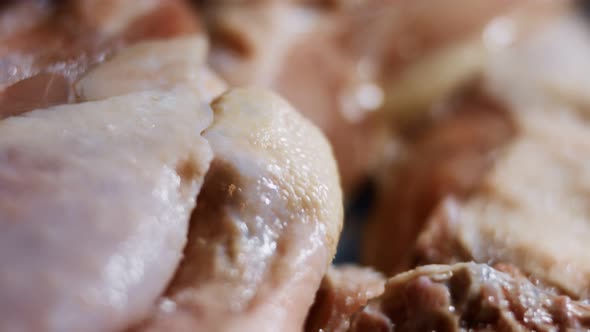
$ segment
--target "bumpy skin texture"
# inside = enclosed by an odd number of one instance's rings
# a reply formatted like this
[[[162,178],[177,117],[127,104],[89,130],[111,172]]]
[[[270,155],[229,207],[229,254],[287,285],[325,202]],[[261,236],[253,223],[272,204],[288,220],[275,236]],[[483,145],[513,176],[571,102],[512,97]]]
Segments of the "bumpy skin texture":
[[[162,52],[201,49],[205,45],[198,39],[186,39],[178,41],[142,44],[121,53],[109,63],[99,67],[80,82],[86,98],[93,101],[38,110],[3,120],[0,125],[0,258],[3,268],[0,274],[0,331],[118,331],[144,318],[173,275],[182,255],[190,215],[212,157],[210,146],[200,134],[212,121],[211,111],[203,101],[205,93],[189,83],[199,80],[198,70],[188,79],[162,88],[155,82],[150,86],[150,70],[158,70],[158,61],[152,61],[150,68],[136,71],[124,87],[110,84],[128,73],[115,71],[101,78],[105,71],[110,72],[112,63],[137,64]],[[199,57],[192,60],[199,67]]]
[[[312,332],[322,331],[331,332],[338,332],[347,331],[349,327],[350,317],[365,306],[369,300],[378,296],[382,293],[384,289],[385,279],[383,275],[369,268],[365,268],[352,265],[345,266],[332,266],[324,277],[315,298],[314,304],[310,310],[306,320],[305,331]]]
[[[308,123],[283,100],[269,93],[257,90],[240,89],[228,92],[213,103],[215,121],[205,134],[213,149],[215,156],[192,218],[188,245],[185,251],[185,258],[168,290],[160,308],[141,330],[152,331],[191,331],[196,327],[205,331],[300,331],[306,314],[313,301],[313,296],[333,256],[341,227],[342,203],[336,168],[329,146],[320,132]]]
[[[397,276],[387,282],[384,294],[373,300],[352,318],[350,331],[525,331],[548,331],[585,330],[590,328],[590,306],[550,292],[537,287],[521,275],[512,273],[512,268],[507,269],[508,273],[502,272],[482,264],[462,263],[448,266],[440,265],[424,266]]]

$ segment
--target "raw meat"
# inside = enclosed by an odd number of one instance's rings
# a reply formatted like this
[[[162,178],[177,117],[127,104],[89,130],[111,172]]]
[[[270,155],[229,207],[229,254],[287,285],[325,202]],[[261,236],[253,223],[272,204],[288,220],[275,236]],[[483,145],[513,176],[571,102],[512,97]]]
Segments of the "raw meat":
[[[212,112],[195,89],[183,82],[160,89],[156,81],[153,87],[128,81],[124,87],[110,84],[128,72],[114,72],[102,79],[100,73],[119,61],[128,62],[129,67],[165,50],[200,48],[204,46],[198,39],[185,39],[180,41],[156,42],[139,45],[135,48],[152,50],[142,54],[131,49],[121,53],[109,63],[98,67],[80,82],[86,98],[99,100],[38,110],[2,120],[0,130],[0,257],[3,267],[0,273],[0,331],[117,331],[145,317],[172,277],[181,258],[186,239],[189,218],[212,156],[211,149],[201,133],[212,121]],[[137,70],[133,78],[141,83],[150,78],[150,72]],[[194,66],[201,67],[203,58],[194,57]],[[198,72],[190,78],[198,81]]]
[[[364,309],[353,316],[350,331],[517,331],[556,331],[587,330],[590,326],[590,306],[550,292],[536,286],[508,266],[503,273],[484,264],[463,263],[449,266],[441,265],[424,266],[396,276],[387,282],[384,294],[370,302]]]
[[[255,89],[236,89],[223,95],[212,104],[215,120],[204,136],[212,146],[214,157],[193,215],[185,257],[154,318],[140,327],[140,331],[193,331],[195,327],[207,331],[300,331],[319,284],[334,254],[342,223],[342,200],[335,163],[329,146],[322,134],[284,101],[270,93]]]
[[[316,294],[314,304],[310,310],[306,322],[305,331],[312,332],[322,331],[331,332],[347,331],[349,327],[350,317],[365,306],[369,300],[380,295],[384,289],[385,279],[383,275],[371,269],[352,265],[344,266],[331,267],[322,281],[320,288]]]

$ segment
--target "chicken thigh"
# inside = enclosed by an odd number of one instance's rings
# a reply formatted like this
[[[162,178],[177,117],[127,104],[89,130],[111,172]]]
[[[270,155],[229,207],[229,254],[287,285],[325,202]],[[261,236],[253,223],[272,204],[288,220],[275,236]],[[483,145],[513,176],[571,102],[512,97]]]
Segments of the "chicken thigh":
[[[338,174],[330,146],[320,132],[277,95],[255,89],[238,89],[222,94],[226,86],[203,66],[206,43],[198,37],[182,37],[162,41],[142,42],[113,53],[106,62],[97,65],[72,86],[76,103],[5,116],[0,125],[0,181],[5,183],[0,191],[0,221],[3,270],[0,274],[2,331],[49,331],[202,330],[206,331],[300,329],[322,278],[334,254],[342,223],[342,199]]]
[[[205,134],[214,152],[214,158],[192,218],[185,258],[167,292],[159,311],[144,330],[151,331],[192,331],[196,325],[204,331],[299,331],[321,280],[335,252],[342,221],[342,204],[336,168],[329,146],[320,132],[297,113],[284,101],[271,94],[258,90],[239,89],[228,92],[212,103],[215,121]]]
[[[203,0],[202,6],[207,28],[212,40],[211,65],[230,84],[238,86],[251,84],[275,89],[323,130],[333,146],[341,173],[343,189],[348,194],[353,193],[374,171],[384,153],[390,109],[401,112],[400,107],[413,107],[448,91],[449,87],[465,81],[483,66],[484,50],[482,43],[472,41],[485,25],[498,15],[529,1],[454,0],[442,2],[429,0],[400,1],[384,0],[300,0]],[[443,67],[435,65],[450,59]],[[381,112],[385,104],[389,112]],[[428,69],[415,71],[417,67]]]

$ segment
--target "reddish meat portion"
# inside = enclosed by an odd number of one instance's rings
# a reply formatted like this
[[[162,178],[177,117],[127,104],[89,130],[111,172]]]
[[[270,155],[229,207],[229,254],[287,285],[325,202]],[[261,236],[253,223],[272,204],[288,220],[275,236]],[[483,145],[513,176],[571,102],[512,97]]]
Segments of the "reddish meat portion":
[[[449,196],[465,197],[478,189],[482,179],[493,164],[495,153],[513,137],[516,129],[504,105],[474,89],[468,89],[439,109],[433,109],[431,114],[419,122],[408,125],[402,141],[400,158],[394,162],[378,196],[375,212],[365,234],[364,249],[364,262],[387,273],[400,272],[413,266],[415,257],[415,242],[425,223],[442,198]],[[395,233],[395,240],[391,240],[391,235]]]
[[[91,67],[103,61],[121,47],[143,40],[167,38],[195,33],[199,31],[198,21],[184,2],[179,0],[165,1],[143,0],[130,2],[121,0],[44,1],[27,0],[10,2],[0,8],[0,118],[39,108],[71,102],[77,99],[71,85]]]
[[[23,79],[13,84],[6,87],[0,93],[0,119],[21,114],[34,109],[40,109],[55,105],[62,104],[71,101],[75,98],[71,82],[67,77],[60,74],[42,72],[31,77]]]
[[[369,268],[363,268],[355,266],[341,266],[339,267],[331,267],[324,278],[316,295],[315,301],[308,315],[305,328],[305,331],[312,332],[323,331],[330,332],[347,331],[349,327],[350,316],[358,311],[371,299],[380,295],[384,291],[385,278],[380,273],[376,272]]]
[[[590,328],[590,306],[553,293],[537,287],[519,274],[501,272],[486,265],[470,263],[463,263],[449,266],[439,265],[424,266],[396,276],[388,281],[383,295],[372,301],[352,318],[350,331],[507,331],[546,331],[585,330]]]

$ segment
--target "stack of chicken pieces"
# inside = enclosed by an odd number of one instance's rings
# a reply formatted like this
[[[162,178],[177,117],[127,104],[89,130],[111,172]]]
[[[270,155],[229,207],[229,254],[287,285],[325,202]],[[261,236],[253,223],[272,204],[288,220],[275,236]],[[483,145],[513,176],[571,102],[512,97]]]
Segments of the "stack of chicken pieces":
[[[342,221],[342,201],[336,166],[330,147],[321,132],[278,96],[257,88],[230,89],[206,67],[207,44],[196,19],[183,2],[77,1],[49,3],[15,2],[1,22],[8,32],[2,44],[3,83],[0,136],[0,331],[253,331],[298,330],[302,325],[317,288],[335,252]],[[37,9],[36,21],[29,20]],[[21,11],[26,20],[16,17]]]
[[[586,252],[590,229],[590,165],[584,153],[590,153],[590,26],[580,14],[579,3],[570,1],[364,0],[64,0],[25,0],[0,3],[0,332],[245,331],[560,331],[590,329],[590,257]],[[342,228],[343,205],[369,178],[376,182],[376,199],[364,235],[361,266],[331,266]]]
[[[590,163],[590,126],[587,121],[590,108],[590,61],[590,25],[579,11],[579,3],[559,2],[522,3],[488,19],[486,24],[426,55],[419,56],[384,83],[386,113],[393,135],[377,175],[376,201],[363,235],[362,262],[382,273],[381,284],[372,270],[347,267],[331,269],[323,282],[307,322],[308,331],[587,331],[590,327],[590,259],[587,239],[590,234],[590,216],[587,202],[590,189]]]

